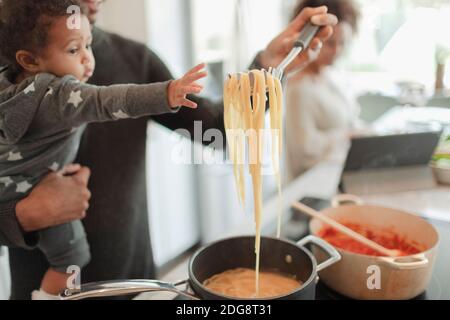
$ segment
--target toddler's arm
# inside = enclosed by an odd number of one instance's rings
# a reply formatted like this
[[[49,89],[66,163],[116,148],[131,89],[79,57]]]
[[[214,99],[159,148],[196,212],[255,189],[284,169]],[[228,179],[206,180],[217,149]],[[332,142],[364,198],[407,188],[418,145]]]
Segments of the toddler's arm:
[[[105,87],[101,87],[80,83],[71,77],[55,78],[51,82],[45,95],[42,100],[40,110],[45,115],[52,118],[49,122],[57,121],[67,127],[76,127],[85,123],[109,121],[175,112],[182,106],[195,108],[197,104],[185,98],[189,94],[197,94],[204,88],[195,82],[207,75],[203,71],[204,65],[199,65],[190,71],[182,78],[178,80],[142,85],[117,85]],[[50,109],[54,112],[49,113]]]

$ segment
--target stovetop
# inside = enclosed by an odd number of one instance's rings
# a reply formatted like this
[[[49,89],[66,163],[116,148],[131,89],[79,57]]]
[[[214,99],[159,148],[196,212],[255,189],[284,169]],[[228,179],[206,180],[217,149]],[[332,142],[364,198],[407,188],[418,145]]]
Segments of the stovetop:
[[[439,234],[440,242],[438,249],[436,262],[434,267],[432,279],[426,291],[422,294],[415,298],[415,300],[450,300],[450,222],[427,219],[437,230]],[[297,241],[307,235],[308,224],[306,218],[293,214],[290,222],[286,224],[286,232],[285,237],[289,238],[294,241]],[[319,282],[316,289],[316,300],[349,300],[350,298],[343,296],[329,288],[323,283],[323,282]],[[320,210],[323,209],[319,207],[316,209]]]
[[[450,299],[448,287],[446,291],[443,291],[442,285],[439,281],[435,275],[433,278],[427,290],[427,291],[416,297],[412,300],[446,300]],[[316,288],[316,300],[352,300],[352,299],[342,295],[338,293],[326,286],[323,282],[319,281]]]
[[[431,281],[426,291],[412,300],[450,300],[450,222],[427,219],[438,231],[440,239],[436,260]],[[308,235],[308,220],[302,215],[296,215],[293,212],[291,220],[286,223],[283,227],[283,237],[293,241],[297,241]],[[327,287],[323,282],[319,281],[316,288],[316,300],[352,300],[340,294]],[[177,297],[176,300],[185,300],[185,297]],[[317,207],[317,211],[324,208]],[[310,203],[309,205],[314,206]]]

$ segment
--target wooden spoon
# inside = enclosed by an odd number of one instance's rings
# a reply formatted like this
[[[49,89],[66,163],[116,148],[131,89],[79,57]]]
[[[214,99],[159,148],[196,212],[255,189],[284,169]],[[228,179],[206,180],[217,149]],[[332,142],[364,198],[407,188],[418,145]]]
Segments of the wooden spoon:
[[[388,249],[369,239],[347,227],[334,220],[323,214],[299,202],[295,202],[292,206],[294,208],[333,227],[337,230],[345,234],[355,240],[386,256],[393,257],[398,257],[402,255],[402,252],[399,250]]]

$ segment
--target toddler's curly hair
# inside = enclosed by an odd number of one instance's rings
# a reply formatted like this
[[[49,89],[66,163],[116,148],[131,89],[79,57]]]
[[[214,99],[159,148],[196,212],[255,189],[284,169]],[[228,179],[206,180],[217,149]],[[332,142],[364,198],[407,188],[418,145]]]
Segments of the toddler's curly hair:
[[[17,72],[21,71],[21,67],[16,60],[16,53],[20,50],[26,50],[34,53],[38,53],[47,46],[49,30],[52,24],[57,18],[65,16],[70,17],[68,10],[70,6],[79,6],[81,13],[85,13],[85,9],[80,0],[0,0],[0,65],[7,65]]]

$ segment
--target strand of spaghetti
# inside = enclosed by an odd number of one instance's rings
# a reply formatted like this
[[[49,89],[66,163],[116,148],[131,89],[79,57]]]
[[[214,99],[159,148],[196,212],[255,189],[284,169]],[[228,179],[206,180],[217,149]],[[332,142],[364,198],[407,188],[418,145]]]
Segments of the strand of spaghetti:
[[[252,73],[254,77],[253,106],[254,126],[256,133],[256,162],[252,176],[253,181],[255,208],[255,216],[256,238],[255,244],[256,264],[256,295],[259,296],[259,283],[260,261],[261,231],[262,209],[262,174],[261,170],[262,160],[262,154],[264,142],[264,136],[262,131],[264,128],[264,120],[266,100],[266,85],[264,73],[258,70],[254,70]]]
[[[251,130],[252,126],[251,120],[252,118],[251,93],[251,89],[250,80],[249,74],[245,73],[241,75],[240,82],[240,101],[242,108],[242,113],[240,114],[242,122],[241,131],[243,144],[240,146],[242,151],[240,160],[242,161],[239,168],[239,173],[242,178],[240,187],[241,200],[244,205],[245,203],[245,174],[244,170],[245,156],[245,139],[247,130]]]
[[[278,145],[279,151],[278,149],[280,161],[282,157],[283,147],[283,91],[281,81],[278,79],[276,79],[275,84],[275,88],[277,93],[278,107],[278,126],[280,130],[279,135],[279,141]]]
[[[277,143],[278,151],[278,165],[276,169],[276,175],[278,191],[278,220],[277,237],[280,238],[281,236],[282,211],[282,195],[281,174],[280,163],[282,158],[283,144],[283,96],[282,85],[280,79],[276,78],[275,81],[275,88],[277,103],[277,114],[276,112],[277,121],[278,145]]]
[[[237,146],[234,134],[234,129],[236,126],[234,113],[235,113],[234,107],[235,103],[235,94],[238,83],[237,75],[233,75],[225,84],[224,91],[224,121],[227,134],[226,134],[229,147],[228,149],[229,151],[230,157],[233,163],[233,169],[235,181],[236,185],[239,186],[239,177],[237,173],[236,167],[237,151]],[[239,187],[238,190],[237,188],[239,198]]]
[[[259,150],[258,131],[258,125],[256,119],[258,105],[258,101],[260,98],[258,94],[258,87],[261,85],[256,70],[252,71],[251,72],[253,79],[253,89],[251,92],[251,101],[250,124],[251,128],[249,134],[249,169],[252,181],[253,192],[254,208],[255,232],[255,253],[256,257],[255,268],[255,292],[256,298],[259,294],[259,278],[260,260],[259,256],[260,248],[259,218],[260,206],[260,202],[259,198],[261,193],[258,186],[260,185],[260,177],[258,167],[259,155],[258,157]]]
[[[281,183],[280,166],[282,146],[281,147],[282,139],[281,141],[282,131],[281,111],[282,103],[282,93],[279,89],[281,88],[281,83],[279,79],[275,79],[270,73],[267,76],[267,83],[269,95],[270,118],[272,138],[272,158],[273,168],[277,183],[278,195],[278,213],[277,234],[277,238],[281,238],[282,209],[282,200]]]
[[[275,88],[277,99],[277,104],[278,108],[277,112],[278,130],[278,155],[279,163],[281,162],[283,150],[283,93],[281,81],[280,79],[276,78],[275,83]],[[278,168],[277,177],[276,175],[277,180],[278,190],[278,227],[277,233],[279,239],[281,235],[282,205],[282,196],[281,175],[280,168]]]

